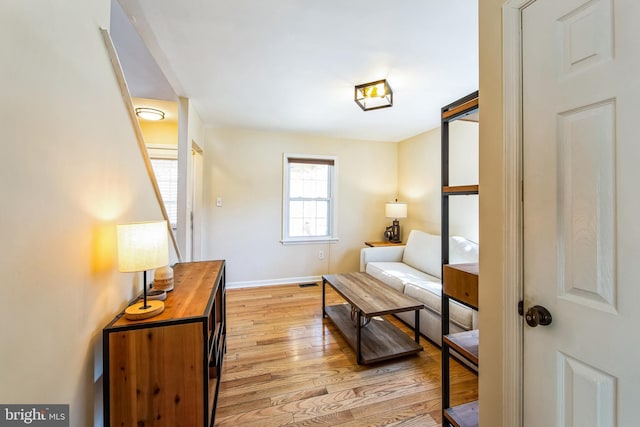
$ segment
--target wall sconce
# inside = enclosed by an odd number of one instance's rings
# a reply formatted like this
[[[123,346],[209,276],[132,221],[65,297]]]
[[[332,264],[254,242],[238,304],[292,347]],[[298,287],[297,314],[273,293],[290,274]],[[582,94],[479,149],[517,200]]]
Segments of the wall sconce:
[[[134,303],[125,309],[125,317],[131,320],[145,319],[161,313],[164,309],[164,302],[157,300],[147,301],[147,286],[146,271],[167,265],[169,261],[168,254],[168,241],[167,224],[165,220],[159,221],[133,223],[117,225],[118,259],[119,272],[138,272],[143,271],[143,302]]]
[[[387,81],[384,79],[377,81],[363,84],[355,86],[354,101],[365,111],[389,107],[393,106],[393,93]]]
[[[139,107],[134,109],[137,116],[143,119],[153,121],[159,121],[165,119],[165,113],[161,110],[153,108],[145,107]]]
[[[400,232],[400,228],[398,218],[407,218],[407,203],[403,202],[398,202],[396,198],[396,202],[387,202],[385,205],[385,216],[388,218],[394,218],[393,222],[391,226],[386,227],[385,234],[385,238],[389,241],[393,243],[401,243]]]

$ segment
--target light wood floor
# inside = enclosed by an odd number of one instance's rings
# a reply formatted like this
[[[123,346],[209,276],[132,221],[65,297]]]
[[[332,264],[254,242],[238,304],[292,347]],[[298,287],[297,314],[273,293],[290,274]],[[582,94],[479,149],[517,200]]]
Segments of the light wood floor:
[[[355,354],[329,320],[322,318],[321,299],[322,286],[302,288],[296,285],[227,290],[227,352],[225,356],[215,426],[386,426],[393,425],[430,427],[441,424],[441,354],[439,348],[422,338],[421,343],[426,349],[419,354],[371,365],[356,365]],[[477,375],[452,360],[452,405],[477,399]],[[327,287],[327,304],[343,302],[339,296]],[[409,328],[394,317],[389,317],[394,323],[413,336]]]

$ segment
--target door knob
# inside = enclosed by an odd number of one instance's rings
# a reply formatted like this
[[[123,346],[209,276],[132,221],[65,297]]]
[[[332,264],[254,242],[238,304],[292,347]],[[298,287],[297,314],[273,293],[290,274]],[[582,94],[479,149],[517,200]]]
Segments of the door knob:
[[[529,326],[534,327],[541,325],[545,326],[552,323],[552,317],[550,312],[543,306],[536,305],[529,308],[526,313],[525,316],[526,321]]]

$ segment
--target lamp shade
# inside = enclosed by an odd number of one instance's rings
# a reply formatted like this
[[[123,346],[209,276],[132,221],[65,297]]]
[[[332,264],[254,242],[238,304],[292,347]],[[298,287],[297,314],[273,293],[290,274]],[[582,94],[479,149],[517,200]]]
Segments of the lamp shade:
[[[407,218],[407,203],[401,202],[387,202],[385,205],[385,216],[388,218],[392,218],[396,219],[401,218]]]
[[[167,265],[169,261],[168,256],[168,245],[167,222],[163,221],[144,222],[123,224],[117,225],[118,259],[119,272],[137,272],[153,269]]]

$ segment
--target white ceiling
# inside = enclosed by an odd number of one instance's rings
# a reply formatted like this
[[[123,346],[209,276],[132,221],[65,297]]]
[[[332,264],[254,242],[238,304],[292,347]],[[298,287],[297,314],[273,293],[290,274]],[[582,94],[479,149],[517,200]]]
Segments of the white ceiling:
[[[478,86],[477,0],[119,0],[123,10],[114,4],[111,31],[133,97],[175,99],[176,94],[190,99],[206,126],[286,131],[377,141],[399,141],[439,126],[440,107],[476,90]],[[394,91],[394,107],[364,112],[353,101],[354,85],[386,78]]]

